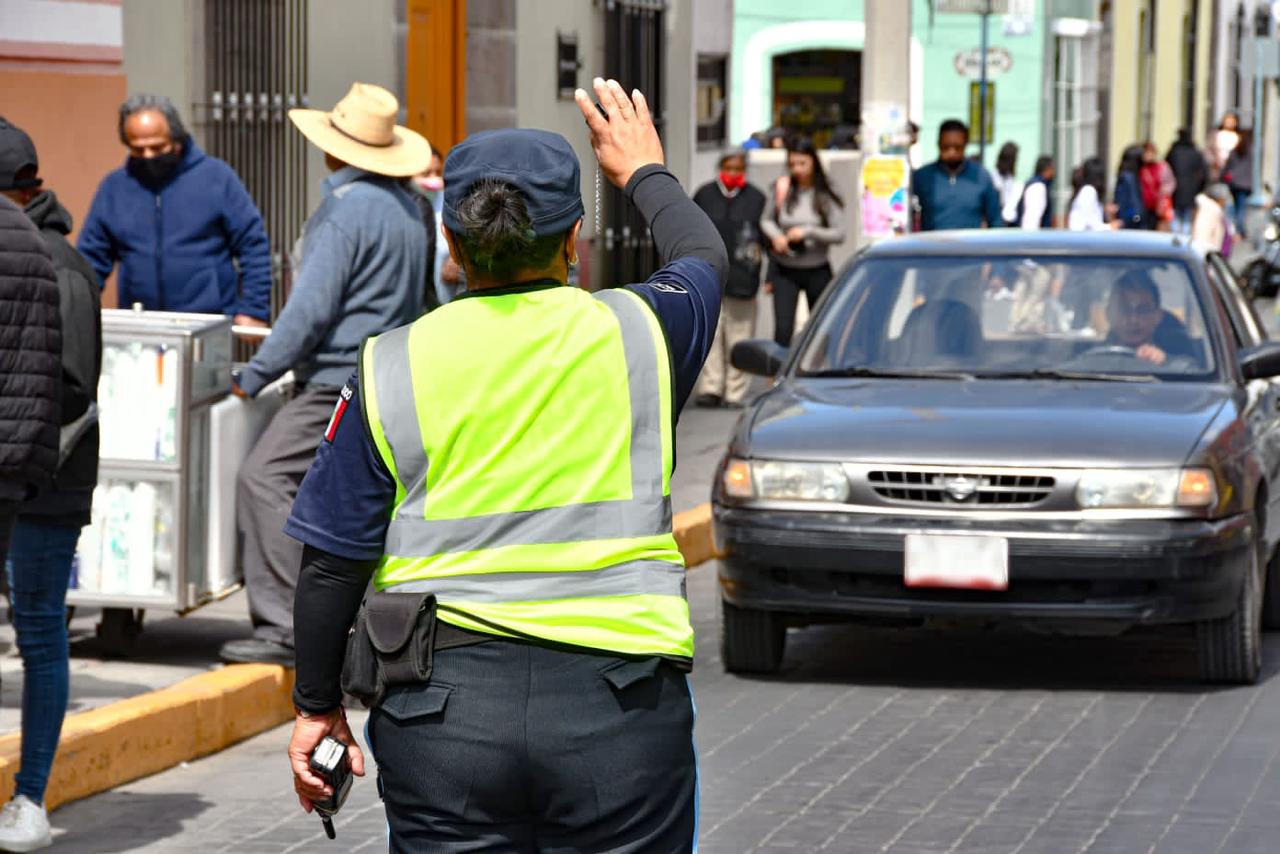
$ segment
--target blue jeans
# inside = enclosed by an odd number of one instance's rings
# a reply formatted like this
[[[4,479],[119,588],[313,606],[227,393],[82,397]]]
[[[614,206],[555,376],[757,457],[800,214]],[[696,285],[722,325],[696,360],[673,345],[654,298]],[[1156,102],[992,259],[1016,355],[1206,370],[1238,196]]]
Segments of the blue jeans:
[[[14,792],[42,804],[68,702],[69,682],[69,649],[65,605],[68,581],[80,528],[44,525],[20,519],[13,529],[7,565],[12,602],[12,618],[24,667],[21,760]]]

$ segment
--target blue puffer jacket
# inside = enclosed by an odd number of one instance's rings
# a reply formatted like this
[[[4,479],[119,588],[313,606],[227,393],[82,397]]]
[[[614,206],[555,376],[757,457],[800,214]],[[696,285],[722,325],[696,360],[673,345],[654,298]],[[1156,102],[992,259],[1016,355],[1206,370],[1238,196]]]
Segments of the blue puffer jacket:
[[[143,183],[129,165],[111,172],[99,186],[76,246],[92,264],[102,284],[118,261],[119,306],[141,303],[146,309],[246,315],[268,320],[271,279],[270,248],[260,212],[235,172],[225,162],[205,154],[188,136],[178,169],[158,187]]]

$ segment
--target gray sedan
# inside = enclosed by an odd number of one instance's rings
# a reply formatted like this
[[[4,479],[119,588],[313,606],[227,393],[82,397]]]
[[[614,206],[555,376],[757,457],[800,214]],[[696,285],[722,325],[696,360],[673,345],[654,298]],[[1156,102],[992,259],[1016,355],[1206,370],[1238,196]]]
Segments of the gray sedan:
[[[1260,673],[1262,627],[1280,627],[1280,518],[1280,388],[1280,345],[1271,342],[1222,257],[1200,252],[1165,234],[988,231],[911,237],[880,243],[856,257],[838,276],[791,353],[763,340],[739,344],[732,357],[740,368],[777,379],[743,415],[716,477],[713,501],[723,606],[722,658],[730,671],[768,673],[780,667],[788,628],[847,619],[912,625],[941,620],[1010,621],[1048,632],[1120,632],[1138,624],[1187,624],[1196,635],[1205,680],[1248,683]]]

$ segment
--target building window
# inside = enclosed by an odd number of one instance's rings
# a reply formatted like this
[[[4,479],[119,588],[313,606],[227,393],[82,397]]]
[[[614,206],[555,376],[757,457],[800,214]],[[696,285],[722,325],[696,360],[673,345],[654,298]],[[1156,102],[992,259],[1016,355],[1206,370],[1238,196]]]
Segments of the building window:
[[[697,121],[697,143],[699,148],[717,148],[724,147],[727,135],[727,56],[699,55],[698,60],[696,117]]]

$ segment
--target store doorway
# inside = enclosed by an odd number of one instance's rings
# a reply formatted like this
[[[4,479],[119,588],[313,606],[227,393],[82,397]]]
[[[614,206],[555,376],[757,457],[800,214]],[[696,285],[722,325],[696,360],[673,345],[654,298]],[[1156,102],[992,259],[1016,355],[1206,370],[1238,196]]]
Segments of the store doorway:
[[[773,124],[782,126],[788,133],[810,136],[818,148],[827,148],[834,138],[840,143],[843,138],[854,139],[861,117],[861,51],[834,49],[816,49],[789,52],[775,55],[772,62],[773,80]]]

